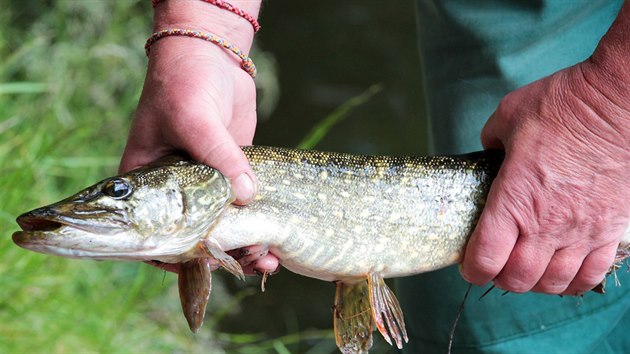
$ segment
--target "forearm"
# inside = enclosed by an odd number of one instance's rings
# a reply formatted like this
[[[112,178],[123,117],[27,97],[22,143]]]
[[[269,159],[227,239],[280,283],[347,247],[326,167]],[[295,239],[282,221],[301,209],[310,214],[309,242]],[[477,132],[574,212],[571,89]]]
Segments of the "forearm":
[[[583,64],[585,68],[584,72],[585,78],[590,85],[604,96],[612,103],[618,107],[621,112],[614,112],[617,114],[608,114],[608,123],[626,136],[626,141],[630,141],[630,122],[628,118],[630,111],[630,1],[625,1],[616,18],[608,31],[602,38],[591,58]]]
[[[605,64],[609,67],[614,68],[619,70],[618,74],[620,74],[625,77],[630,77],[630,1],[625,1],[620,10],[615,20],[608,31],[601,40],[592,58],[593,63],[599,65]]]
[[[158,31],[169,28],[193,29],[208,32],[228,41],[247,53],[250,49],[254,35],[254,30],[251,23],[237,15],[219,7],[199,0],[163,0],[156,5],[154,13],[153,30]],[[262,0],[238,0],[229,2],[254,17],[257,18]]]

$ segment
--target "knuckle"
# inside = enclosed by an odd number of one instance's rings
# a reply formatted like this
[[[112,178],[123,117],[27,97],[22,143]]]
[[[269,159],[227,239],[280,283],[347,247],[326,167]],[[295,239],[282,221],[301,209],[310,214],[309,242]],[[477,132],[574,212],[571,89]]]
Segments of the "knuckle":
[[[600,282],[605,275],[610,269],[613,263],[612,259],[608,260],[601,257],[598,259],[593,259],[598,257],[597,256],[593,257],[589,257],[590,262],[586,266],[582,268],[578,274],[579,279],[585,282],[592,283],[596,283]]]
[[[580,272],[577,277],[578,283],[581,285],[580,288],[587,288],[582,290],[587,290],[593,287],[601,282],[605,277],[607,271],[603,271],[598,273],[590,272]]]
[[[512,277],[503,277],[499,276],[494,282],[496,286],[503,290],[515,293],[523,293],[527,292],[531,290],[534,285],[529,282],[525,281]]]
[[[496,276],[501,270],[504,264],[499,263],[495,258],[482,256],[477,258],[475,264],[480,273],[491,276]]]
[[[558,283],[543,281],[541,281],[532,289],[533,291],[548,294],[552,294],[556,295],[561,294],[567,289],[568,284],[564,283]]]
[[[501,99],[498,105],[496,110],[496,114],[506,119],[510,118],[515,110],[515,107],[519,105],[514,103],[515,98],[513,93],[509,93]]]
[[[480,256],[470,260],[470,262],[465,268],[465,278],[470,282],[476,285],[482,285],[486,283],[495,277],[501,270],[504,265],[499,263],[494,259],[490,257]]]
[[[536,265],[532,264],[528,265],[521,260],[511,259],[509,263],[495,280],[496,284],[501,288],[508,291],[516,293],[523,293],[531,290],[537,283],[540,279],[545,269],[544,266]]]
[[[575,278],[569,287],[564,292],[573,295],[583,293],[592,289],[599,284],[605,279],[606,271],[601,272],[597,273],[588,271],[580,271]]]

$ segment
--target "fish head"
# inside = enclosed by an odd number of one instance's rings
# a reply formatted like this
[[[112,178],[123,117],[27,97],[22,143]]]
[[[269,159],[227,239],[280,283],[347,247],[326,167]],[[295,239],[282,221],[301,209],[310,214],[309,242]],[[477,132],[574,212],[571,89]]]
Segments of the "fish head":
[[[70,197],[53,204],[30,211],[19,216],[16,223],[23,229],[13,234],[13,241],[21,247],[42,253],[74,258],[178,261],[177,257],[192,249],[208,232],[226,205],[233,201],[229,181],[217,171],[207,166],[175,157],[168,157],[149,165],[97,183]]]

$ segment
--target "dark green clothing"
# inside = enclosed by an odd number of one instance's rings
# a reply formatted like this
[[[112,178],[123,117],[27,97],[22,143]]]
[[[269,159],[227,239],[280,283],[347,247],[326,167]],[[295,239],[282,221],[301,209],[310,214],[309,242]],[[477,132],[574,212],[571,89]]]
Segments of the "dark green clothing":
[[[479,134],[484,123],[505,94],[517,88],[586,59],[594,50],[599,40],[610,26],[620,7],[622,1],[602,0],[567,0],[563,1],[541,0],[419,0],[417,4],[421,55],[434,152],[439,154],[466,152],[480,149]]]
[[[621,1],[607,1],[447,0],[419,0],[418,5],[420,44],[433,152],[438,154],[461,153],[480,149],[479,134],[484,123],[506,93],[585,59],[590,55],[614,19],[621,5]],[[583,299],[530,293],[501,295],[503,291],[495,290],[482,299],[477,300],[487,288],[474,288],[456,330],[453,353],[619,353],[630,350],[630,274],[624,270],[618,273],[622,287],[615,287],[611,278],[605,295],[589,293]],[[406,351],[410,353],[445,353],[450,329],[467,285],[460,277],[455,266],[437,272],[399,279],[397,283],[397,293],[404,311],[410,336]]]

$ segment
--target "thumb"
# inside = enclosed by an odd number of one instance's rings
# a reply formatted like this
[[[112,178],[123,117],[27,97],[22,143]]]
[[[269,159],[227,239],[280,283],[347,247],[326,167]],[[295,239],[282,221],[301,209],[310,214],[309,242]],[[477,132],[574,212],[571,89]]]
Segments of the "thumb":
[[[500,173],[492,185],[487,199],[487,203],[474,230],[469,239],[460,269],[462,277],[473,284],[482,285],[492,280],[500,273],[507,262],[516,243],[519,233],[518,228],[510,212],[511,206],[500,197],[506,195]]]
[[[193,159],[216,169],[224,175],[230,181],[236,204],[244,205],[254,200],[257,190],[257,181],[254,173],[244,153],[223,125],[218,124],[211,129],[204,129],[195,140],[190,141],[190,146],[183,146],[184,150],[188,151]]]

